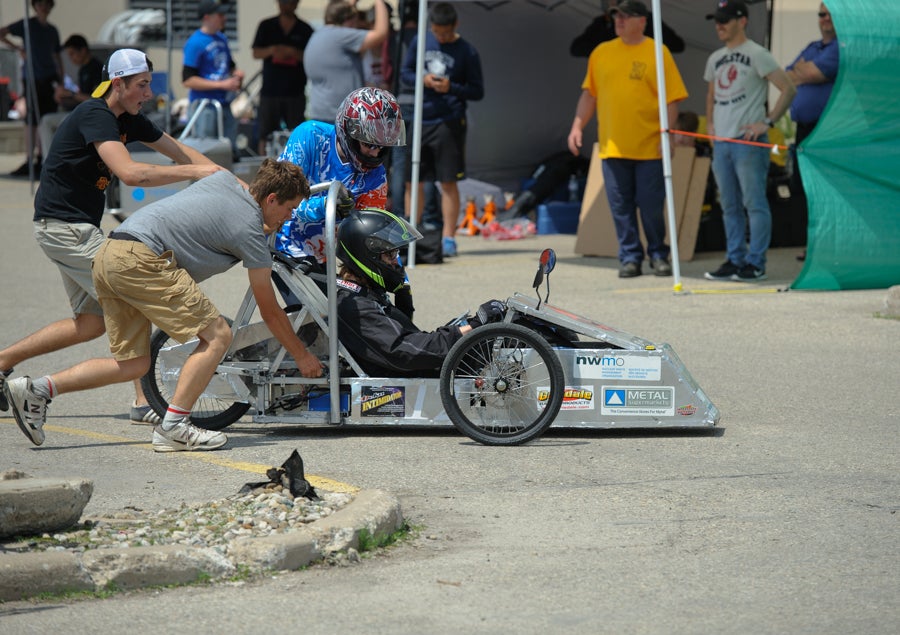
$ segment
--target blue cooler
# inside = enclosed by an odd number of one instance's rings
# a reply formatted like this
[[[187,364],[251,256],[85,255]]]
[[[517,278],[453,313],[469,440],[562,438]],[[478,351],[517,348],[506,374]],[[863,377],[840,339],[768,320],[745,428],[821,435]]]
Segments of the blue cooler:
[[[536,230],[538,235],[555,234],[577,234],[581,206],[581,202],[568,202],[552,201],[537,206],[536,217]]]

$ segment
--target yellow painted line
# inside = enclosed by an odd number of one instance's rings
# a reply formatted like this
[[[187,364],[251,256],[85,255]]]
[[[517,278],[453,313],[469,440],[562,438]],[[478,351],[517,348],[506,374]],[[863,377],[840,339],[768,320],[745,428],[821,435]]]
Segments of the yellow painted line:
[[[685,292],[682,293],[699,295],[706,294],[710,295],[717,294],[725,295],[726,294],[754,294],[777,293],[781,290],[777,288],[760,288],[756,287],[744,289],[739,288],[733,289],[704,289],[683,291]]]
[[[267,470],[274,466],[265,465],[233,460],[207,452],[175,452],[170,454],[187,459],[199,461],[239,471],[265,475]],[[136,441],[132,439],[108,434],[54,425],[45,425],[44,430],[58,433],[71,435],[109,443],[128,444],[152,450],[152,444]],[[357,493],[361,488],[324,477],[307,474],[306,479],[314,486],[328,491],[342,493]],[[15,420],[10,417],[0,418],[0,422],[4,423],[15,424]],[[151,430],[151,426],[146,426],[147,431]]]
[[[687,290],[675,291],[668,287],[638,287],[640,288],[617,289],[607,289],[608,292],[615,294],[628,294],[651,293],[666,292],[678,295],[717,295],[740,294],[760,294],[777,293],[781,290],[777,288],[761,288],[757,287],[749,288],[732,288],[710,289]]]

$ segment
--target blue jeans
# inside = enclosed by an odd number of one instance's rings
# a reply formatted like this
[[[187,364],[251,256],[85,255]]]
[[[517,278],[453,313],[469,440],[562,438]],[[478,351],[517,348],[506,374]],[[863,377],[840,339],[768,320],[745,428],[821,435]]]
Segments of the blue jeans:
[[[770,244],[772,225],[771,214],[766,194],[770,150],[764,147],[725,142],[714,142],[712,167],[720,195],[726,239],[727,255],[728,260],[738,266],[749,264],[764,271],[766,264],[766,252]],[[749,249],[746,238],[746,231],[748,219],[750,232]],[[764,135],[757,140],[764,143],[769,139]]]
[[[204,109],[196,121],[191,133],[192,137],[209,138],[219,138],[218,123],[218,112],[214,105],[209,104]],[[236,145],[237,123],[231,111],[230,104],[222,102],[223,128],[223,136],[231,142],[233,156],[237,157],[239,153]],[[189,103],[188,119],[193,116],[200,100]]]
[[[662,160],[603,159],[602,166],[605,186],[619,244],[618,256],[621,263],[633,262],[640,264],[644,259],[644,252],[639,236],[636,208],[640,209],[641,220],[647,241],[647,253],[651,259],[668,259],[670,250],[665,241],[666,230],[663,212],[665,193]]]

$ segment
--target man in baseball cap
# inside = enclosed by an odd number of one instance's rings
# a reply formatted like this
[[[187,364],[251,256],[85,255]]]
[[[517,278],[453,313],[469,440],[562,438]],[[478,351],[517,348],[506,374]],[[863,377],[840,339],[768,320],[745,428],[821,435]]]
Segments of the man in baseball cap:
[[[135,49],[119,49],[111,55],[104,69],[104,75],[106,79],[97,86],[92,93],[92,97],[97,98],[103,97],[111,86],[113,79],[127,77],[147,72],[152,72],[152,64],[144,53]]]
[[[705,15],[707,20],[713,19],[718,23],[725,24],[735,19],[743,17],[748,17],[747,5],[743,2],[731,0],[719,0],[715,13]]]
[[[226,14],[228,10],[228,0],[202,0],[198,4],[198,18],[201,19],[207,15],[217,13]]]
[[[616,13],[621,13],[628,16],[637,17],[645,17],[649,18],[650,13],[645,4],[638,0],[623,0],[610,9],[610,15],[614,17]]]

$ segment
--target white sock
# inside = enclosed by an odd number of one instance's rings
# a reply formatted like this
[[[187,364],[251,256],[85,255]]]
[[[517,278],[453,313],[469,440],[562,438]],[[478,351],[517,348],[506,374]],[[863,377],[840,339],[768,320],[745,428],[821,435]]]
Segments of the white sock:
[[[170,430],[179,425],[189,421],[190,411],[184,409],[176,405],[170,404],[162,421],[161,425],[164,430]]]

